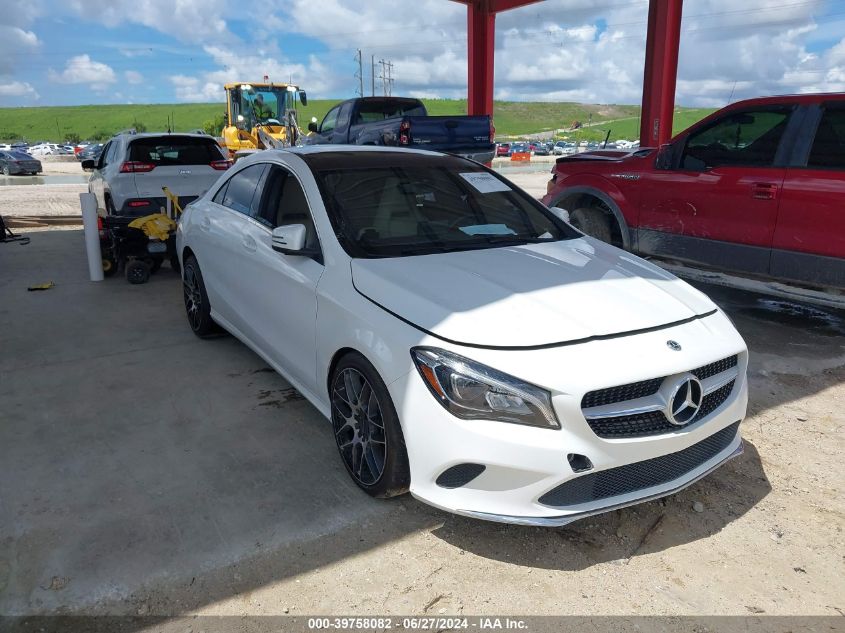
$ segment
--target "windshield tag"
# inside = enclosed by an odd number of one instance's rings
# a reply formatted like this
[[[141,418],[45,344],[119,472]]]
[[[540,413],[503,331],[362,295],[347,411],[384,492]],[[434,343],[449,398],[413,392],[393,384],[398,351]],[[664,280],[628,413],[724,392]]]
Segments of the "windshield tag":
[[[458,174],[477,190],[481,193],[491,193],[495,192],[512,191],[508,185],[491,174],[483,172],[469,172]]]

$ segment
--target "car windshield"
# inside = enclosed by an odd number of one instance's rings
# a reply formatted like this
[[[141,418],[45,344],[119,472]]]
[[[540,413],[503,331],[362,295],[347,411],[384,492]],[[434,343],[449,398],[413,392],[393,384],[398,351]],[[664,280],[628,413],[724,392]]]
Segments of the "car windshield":
[[[32,157],[27,154],[23,152],[18,150],[13,151],[8,153],[8,155],[17,160],[32,160]]]
[[[541,205],[481,165],[461,158],[394,152],[326,152],[303,155],[315,175],[336,234],[350,256],[367,258],[404,256],[547,242],[573,238],[579,235]]]

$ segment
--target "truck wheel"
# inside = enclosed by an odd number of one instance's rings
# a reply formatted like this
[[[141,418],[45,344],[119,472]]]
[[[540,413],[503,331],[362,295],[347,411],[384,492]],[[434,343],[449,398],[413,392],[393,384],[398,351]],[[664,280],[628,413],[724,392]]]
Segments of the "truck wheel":
[[[583,207],[575,210],[570,213],[570,222],[575,228],[588,235],[607,243],[611,243],[612,237],[611,227],[609,218],[599,209],[594,207]]]

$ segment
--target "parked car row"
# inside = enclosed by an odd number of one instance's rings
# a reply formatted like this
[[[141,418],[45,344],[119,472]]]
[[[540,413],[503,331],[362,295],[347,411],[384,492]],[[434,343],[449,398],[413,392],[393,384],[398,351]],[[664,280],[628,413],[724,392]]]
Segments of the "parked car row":
[[[508,157],[517,152],[528,152],[535,156],[562,155],[568,155],[590,150],[609,149],[634,149],[639,147],[640,141],[628,141],[624,139],[606,143],[594,141],[587,141],[575,142],[562,140],[555,142],[533,141],[501,142],[497,143],[495,155],[499,157]]]

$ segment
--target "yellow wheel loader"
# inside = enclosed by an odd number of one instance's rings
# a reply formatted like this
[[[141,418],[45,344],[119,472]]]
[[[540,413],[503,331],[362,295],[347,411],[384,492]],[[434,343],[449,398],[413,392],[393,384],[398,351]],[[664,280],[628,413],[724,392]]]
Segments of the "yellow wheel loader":
[[[236,160],[240,157],[263,149],[288,147],[300,144],[303,134],[298,124],[296,107],[297,102],[307,106],[307,97],[305,91],[294,85],[288,84],[260,83],[231,83],[224,86],[227,98],[226,125],[223,130],[223,145],[228,151],[231,158]]]

